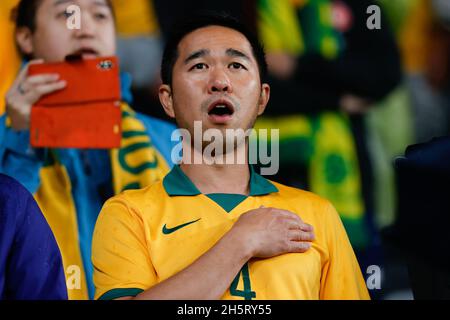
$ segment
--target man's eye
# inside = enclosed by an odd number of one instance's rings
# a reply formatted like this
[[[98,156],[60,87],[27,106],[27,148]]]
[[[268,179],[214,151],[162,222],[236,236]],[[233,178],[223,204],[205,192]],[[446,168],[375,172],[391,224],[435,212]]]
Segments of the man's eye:
[[[68,11],[62,11],[64,12],[60,12],[57,16],[57,17],[61,17],[66,18],[66,19],[71,17],[75,12],[73,10],[72,12]]]
[[[228,66],[234,69],[243,69],[247,70],[246,69],[242,64],[235,62],[232,63]]]
[[[199,63],[195,64],[192,68],[191,66],[190,70],[199,70],[206,69],[207,67],[207,65],[203,63]]]
[[[95,19],[100,20],[106,19],[107,17],[108,16],[102,13],[97,13],[95,14],[94,15]]]

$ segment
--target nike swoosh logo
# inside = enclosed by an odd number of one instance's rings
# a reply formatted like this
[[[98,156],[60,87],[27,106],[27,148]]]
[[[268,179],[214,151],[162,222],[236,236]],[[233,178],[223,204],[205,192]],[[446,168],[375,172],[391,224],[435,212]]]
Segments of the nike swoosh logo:
[[[166,223],[163,227],[162,232],[167,235],[172,233],[180,229],[196,222],[200,220],[202,218],[199,218],[199,219],[182,224],[172,228],[167,228]]]

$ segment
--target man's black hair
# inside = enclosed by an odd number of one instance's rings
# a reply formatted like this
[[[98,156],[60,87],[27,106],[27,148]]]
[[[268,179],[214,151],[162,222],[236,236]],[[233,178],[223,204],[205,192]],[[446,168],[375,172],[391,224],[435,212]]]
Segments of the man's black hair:
[[[16,7],[13,12],[11,17],[15,23],[17,28],[24,27],[28,27],[33,33],[36,28],[36,14],[39,7],[42,1],[43,0],[21,0]]]
[[[162,60],[161,73],[162,82],[165,84],[171,85],[173,68],[178,57],[178,46],[179,44],[185,36],[198,29],[209,26],[220,26],[232,29],[237,31],[244,35],[251,45],[252,51],[258,66],[261,82],[264,82],[267,74],[267,64],[264,51],[255,34],[250,31],[241,23],[236,19],[226,14],[210,13],[199,13],[191,17],[183,20],[175,24],[165,46]]]

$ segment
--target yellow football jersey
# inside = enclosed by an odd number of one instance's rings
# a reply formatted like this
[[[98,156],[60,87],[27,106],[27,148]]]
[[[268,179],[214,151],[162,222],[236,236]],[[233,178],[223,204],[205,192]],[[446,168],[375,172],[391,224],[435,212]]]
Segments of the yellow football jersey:
[[[183,270],[213,246],[233,225],[241,214],[261,206],[280,208],[296,213],[306,222],[314,226],[316,239],[307,253],[290,253],[267,259],[252,259],[244,265],[222,298],[231,299],[370,299],[357,261],[338,214],[329,202],[311,193],[269,181],[251,170],[250,196],[218,194],[206,195],[201,193],[179,167],[175,166],[163,180],[144,189],[127,191],[107,201],[104,206],[97,222],[94,234],[92,256],[94,267],[94,281],[96,288],[96,299],[113,299],[126,296],[134,296]]]

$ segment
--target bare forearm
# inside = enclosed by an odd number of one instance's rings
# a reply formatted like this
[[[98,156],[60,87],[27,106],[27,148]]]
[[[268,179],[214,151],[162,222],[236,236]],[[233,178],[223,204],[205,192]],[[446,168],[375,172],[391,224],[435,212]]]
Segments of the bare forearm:
[[[242,267],[249,259],[251,255],[248,251],[246,245],[242,243],[234,232],[230,231],[209,250],[199,258],[192,264],[174,276],[158,284],[135,297],[136,300],[167,299],[173,300],[177,299],[184,300],[201,300],[199,299],[213,300],[221,298],[230,285],[236,275]]]

